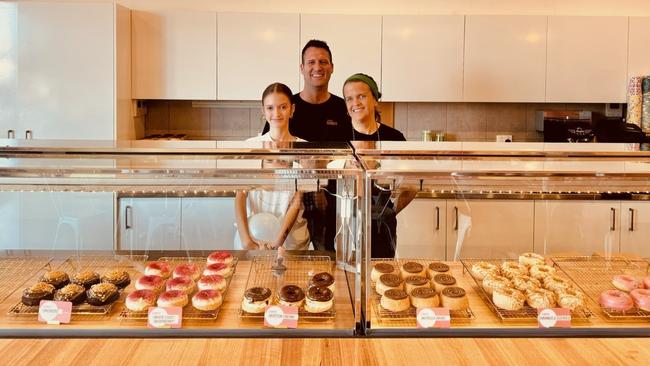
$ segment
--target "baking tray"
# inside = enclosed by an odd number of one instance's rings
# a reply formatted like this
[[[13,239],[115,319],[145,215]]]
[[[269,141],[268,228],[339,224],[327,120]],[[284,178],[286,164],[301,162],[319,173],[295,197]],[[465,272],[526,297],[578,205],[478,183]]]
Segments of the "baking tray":
[[[18,289],[24,287],[24,284],[31,278],[38,274],[40,271],[48,266],[52,259],[51,257],[39,257],[17,256],[8,256],[6,257],[0,257],[0,302],[2,302]]]

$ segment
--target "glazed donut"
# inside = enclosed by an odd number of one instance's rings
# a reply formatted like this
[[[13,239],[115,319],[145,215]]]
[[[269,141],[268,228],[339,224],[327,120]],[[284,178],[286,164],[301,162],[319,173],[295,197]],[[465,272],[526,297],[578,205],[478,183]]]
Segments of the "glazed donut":
[[[203,311],[212,311],[218,309],[222,305],[223,301],[223,297],[220,292],[216,290],[209,290],[202,290],[196,293],[192,298],[192,306],[197,309]]]
[[[376,292],[382,296],[386,290],[393,289],[404,289],[403,284],[403,280],[398,275],[394,274],[384,274],[380,276],[379,280],[376,285]]]
[[[226,280],[223,276],[219,275],[211,275],[209,276],[202,276],[197,283],[199,290],[205,290],[209,289],[216,290],[222,292],[226,289],[227,284]]]
[[[155,306],[157,297],[155,292],[151,290],[145,289],[139,289],[129,294],[126,299],[125,304],[127,308],[132,311],[144,311],[151,307]]]
[[[164,289],[165,282],[162,277],[153,275],[147,275],[139,277],[135,283],[136,290],[150,290],[156,293],[161,293]]]
[[[334,295],[332,291],[327,287],[319,287],[313,286],[308,289],[307,294],[305,300],[304,308],[307,312],[312,313],[322,313],[327,311],[331,309],[333,305],[333,301]]]
[[[636,306],[641,310],[650,311],[650,289],[635,289],[630,292],[630,296],[631,296]]]
[[[416,275],[422,276],[426,276],[426,271],[423,265],[419,263],[415,262],[407,262],[402,265],[401,270],[401,275],[403,279],[404,279],[409,276]]]
[[[188,297],[186,293],[182,291],[176,290],[167,291],[162,293],[159,297],[156,304],[160,307],[185,307],[188,303]]]
[[[541,287],[541,283],[536,279],[526,275],[512,277],[511,281],[515,289],[516,289],[524,293],[526,293],[529,291],[535,290]]]
[[[542,308],[553,308],[556,304],[556,295],[552,291],[544,289],[539,288],[539,289],[529,291],[526,295],[527,296],[526,300],[527,304],[533,308],[539,309]]]
[[[375,284],[379,279],[379,278],[382,274],[395,273],[395,267],[389,263],[381,262],[379,263],[374,264],[373,268],[371,272],[371,278],[373,289]]]
[[[295,285],[284,285],[280,290],[278,295],[279,303],[282,305],[299,307],[303,304],[305,297],[304,291],[299,287]]]
[[[504,261],[501,266],[501,272],[504,277],[511,279],[516,276],[526,275],[528,271],[525,266],[513,261]]]
[[[628,275],[618,275],[613,277],[612,283],[616,289],[626,292],[629,292],[635,289],[643,288],[642,283],[632,276]]]
[[[191,279],[195,281],[200,277],[201,273],[199,268],[197,265],[190,263],[184,263],[186,264],[181,264],[175,267],[172,276],[173,278],[180,277],[188,277],[193,278]]]
[[[633,306],[633,301],[629,294],[619,290],[608,290],[601,293],[599,297],[599,302],[601,307],[609,309],[616,311],[624,312],[630,310]]]
[[[231,276],[232,272],[232,268],[227,265],[224,263],[214,263],[207,266],[206,267],[203,272],[203,276],[216,275],[220,275],[227,278]]]
[[[249,313],[255,314],[264,313],[266,306],[270,304],[270,298],[272,293],[270,289],[265,287],[254,287],[248,289],[244,292],[244,296],[242,300],[242,310]]]
[[[381,298],[380,303],[383,308],[391,312],[399,312],[407,310],[410,308],[410,302],[408,294],[405,291],[397,289],[392,289],[386,291]]]
[[[538,254],[530,252],[526,252],[528,253],[522,253],[519,257],[519,263],[522,265],[530,267],[531,266],[536,265],[540,265],[545,264],[544,259],[544,257]]]
[[[523,307],[526,298],[520,291],[510,288],[496,288],[493,293],[492,298],[495,305],[501,309],[514,311],[519,310]]]
[[[474,264],[471,270],[475,278],[479,280],[483,280],[486,276],[490,275],[494,275],[499,276],[500,272],[497,266],[491,263],[482,261]]]
[[[425,277],[419,276],[409,276],[404,280],[407,294],[409,294],[410,295],[413,290],[417,288],[426,287],[431,287],[430,284],[429,280]]]
[[[544,277],[543,281],[544,287],[557,293],[561,292],[561,291],[573,287],[570,281],[561,277],[557,276]]]
[[[196,285],[194,281],[189,277],[177,277],[171,279],[167,281],[166,288],[167,291],[178,290],[182,291],[189,295],[194,291]]]
[[[550,266],[542,264],[540,265],[535,265],[531,266],[530,271],[530,276],[538,280],[543,281],[544,278],[555,275],[556,269],[551,266]]]
[[[207,256],[207,263],[208,265],[216,263],[223,263],[229,266],[231,266],[234,260],[234,258],[230,253],[223,251],[216,251]]]
[[[484,279],[482,283],[483,287],[488,294],[492,295],[495,289],[500,288],[513,288],[512,282],[505,277],[492,275],[487,275]]]
[[[571,310],[574,310],[579,307],[584,307],[585,295],[580,291],[571,288],[567,288],[562,290],[557,293],[558,297],[558,302],[559,306],[563,308],[567,308]]]
[[[165,279],[170,278],[171,274],[168,263],[159,261],[155,261],[157,262],[152,262],[148,264],[145,268],[144,273],[146,275],[154,275],[159,276]]]
[[[642,282],[645,289],[650,289],[650,276],[648,276],[643,278]]]
[[[335,292],[335,280],[332,274],[325,272],[321,272],[316,274],[310,279],[309,286],[310,287],[314,286],[319,287],[328,287],[331,291]]]
[[[410,294],[410,298],[411,304],[416,308],[438,307],[440,300],[438,294],[433,288],[427,287],[421,287],[413,289]]]

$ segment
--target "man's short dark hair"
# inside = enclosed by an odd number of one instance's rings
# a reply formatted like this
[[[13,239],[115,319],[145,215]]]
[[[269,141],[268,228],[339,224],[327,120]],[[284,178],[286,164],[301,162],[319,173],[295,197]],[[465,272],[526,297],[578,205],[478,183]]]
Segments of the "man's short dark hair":
[[[311,47],[318,48],[320,48],[326,50],[329,56],[330,62],[331,64],[332,62],[332,54],[330,49],[326,42],[321,40],[311,39],[313,40],[308,41],[302,50],[302,62],[304,65],[304,58],[306,50]]]

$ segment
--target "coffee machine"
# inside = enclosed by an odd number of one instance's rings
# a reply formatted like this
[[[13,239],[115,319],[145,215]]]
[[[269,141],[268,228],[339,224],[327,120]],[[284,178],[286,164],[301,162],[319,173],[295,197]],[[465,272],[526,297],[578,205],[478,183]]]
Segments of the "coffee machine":
[[[536,130],[544,133],[544,142],[593,142],[595,136],[593,116],[591,111],[538,111],[536,114]]]

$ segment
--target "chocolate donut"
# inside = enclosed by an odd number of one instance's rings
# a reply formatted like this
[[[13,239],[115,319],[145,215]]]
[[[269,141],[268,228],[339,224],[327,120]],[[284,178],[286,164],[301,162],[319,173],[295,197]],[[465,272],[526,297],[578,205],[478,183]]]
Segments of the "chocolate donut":
[[[449,266],[443,263],[437,262],[433,262],[428,265],[429,269],[435,272],[448,272],[450,268],[449,267]]]
[[[405,271],[409,273],[418,273],[423,272],[424,268],[420,263],[414,262],[408,262],[403,265],[404,272]]]
[[[86,289],[82,285],[71,283],[58,290],[54,295],[53,299],[56,301],[66,301],[70,302],[74,305],[80,304],[86,300]]]
[[[39,282],[26,289],[23,291],[22,300],[21,298],[22,303],[28,306],[38,306],[41,300],[52,300],[55,291],[55,287],[48,283],[43,282]]]
[[[445,274],[439,274],[435,276],[434,277],[434,281],[437,283],[447,286],[453,285],[456,283],[456,279],[453,276]]]
[[[264,300],[268,299],[271,295],[271,291],[269,288],[263,287],[254,287],[246,290],[244,294],[244,297],[248,300],[252,302],[264,301]]]
[[[69,276],[65,272],[59,271],[50,271],[40,276],[40,282],[44,282],[53,285],[57,289],[59,289],[70,283]]]
[[[311,279],[310,282],[310,286],[323,287],[327,287],[331,286],[334,282],[334,278],[330,273],[326,272],[316,273]]]
[[[91,286],[100,282],[100,275],[93,271],[84,271],[79,273],[78,273],[71,278],[71,283],[77,284],[82,286],[86,289],[89,289]]]
[[[393,273],[395,270],[394,266],[388,263],[382,263],[384,262],[375,264],[373,268],[379,272],[383,274],[389,273]]]
[[[309,288],[307,295],[309,299],[314,301],[325,302],[329,301],[333,299],[333,292],[329,288],[325,287],[318,287],[314,286]]]
[[[300,287],[293,285],[287,285],[282,287],[279,293],[279,299],[283,301],[290,302],[298,302],[304,299],[305,297],[304,291]]]
[[[124,288],[130,284],[130,277],[127,271],[119,270],[115,269],[107,272],[103,274],[101,278],[101,282],[105,282],[113,284],[119,288]]]
[[[443,295],[448,297],[455,298],[459,298],[463,297],[467,294],[466,293],[464,289],[459,287],[446,287],[442,292]]]
[[[391,287],[395,287],[399,286],[402,282],[402,280],[398,275],[392,274],[385,274],[381,275],[379,280],[384,284],[387,286]]]
[[[420,298],[429,298],[433,297],[437,295],[437,293],[433,288],[425,287],[420,287],[413,290],[410,295],[413,297]]]
[[[428,279],[424,277],[415,275],[414,276],[410,276],[405,279],[405,282],[408,284],[418,286],[422,286],[428,283]]]
[[[387,298],[394,300],[400,300],[408,298],[408,294],[405,291],[397,289],[389,289],[391,290],[387,290],[384,294]]]

